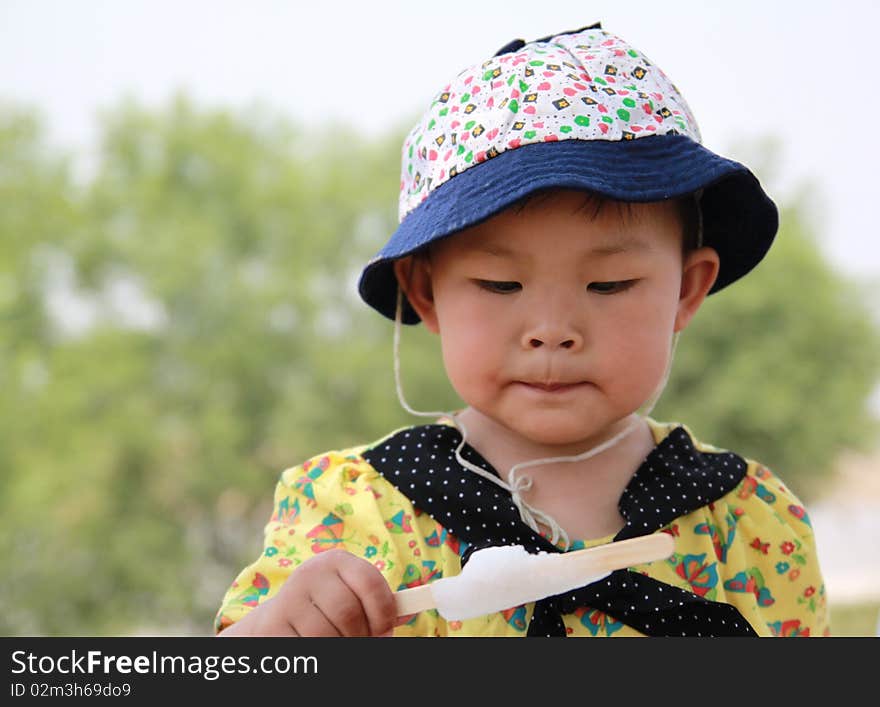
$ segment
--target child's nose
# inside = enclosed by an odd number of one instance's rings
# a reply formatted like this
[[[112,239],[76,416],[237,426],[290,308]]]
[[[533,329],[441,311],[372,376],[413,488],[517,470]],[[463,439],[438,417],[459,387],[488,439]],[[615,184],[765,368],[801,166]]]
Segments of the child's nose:
[[[574,338],[568,338],[555,344],[557,348],[571,349],[575,347],[576,343]],[[546,345],[548,343],[542,338],[530,338],[528,344],[529,347],[534,348],[539,348]]]
[[[584,343],[584,333],[580,315],[576,314],[579,310],[579,304],[566,288],[556,288],[538,293],[523,305],[522,313],[527,319],[521,335],[521,345],[528,350],[543,348],[550,351],[565,350],[573,352],[583,349]]]
[[[583,338],[579,333],[572,329],[563,329],[547,327],[542,327],[541,330],[533,330],[524,334],[523,339],[523,346],[528,349],[536,349],[544,347],[548,347],[552,350],[560,349],[573,350],[578,350],[582,348],[583,344]]]

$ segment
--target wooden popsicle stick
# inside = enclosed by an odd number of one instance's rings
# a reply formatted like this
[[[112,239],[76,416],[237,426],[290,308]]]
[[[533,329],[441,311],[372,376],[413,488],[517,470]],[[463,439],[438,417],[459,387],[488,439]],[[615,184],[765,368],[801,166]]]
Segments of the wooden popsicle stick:
[[[422,585],[398,591],[394,594],[397,616],[405,616],[418,613],[435,607],[436,605],[431,590],[431,584]]]
[[[668,533],[657,533],[651,535],[615,542],[571,552],[551,556],[555,559],[568,563],[572,562],[581,564],[585,575],[609,572],[639,564],[667,558],[674,551],[674,539]],[[395,597],[397,616],[404,616],[418,613],[436,607],[430,584],[426,584],[396,592]]]
[[[595,571],[595,573],[609,572],[645,563],[667,558],[674,550],[674,540],[670,534],[662,532],[597,546],[559,555],[560,561],[583,563],[584,570]]]

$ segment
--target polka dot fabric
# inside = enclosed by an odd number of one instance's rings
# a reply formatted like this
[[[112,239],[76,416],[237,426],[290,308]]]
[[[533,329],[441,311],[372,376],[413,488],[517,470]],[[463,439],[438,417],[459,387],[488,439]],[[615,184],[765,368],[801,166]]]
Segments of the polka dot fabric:
[[[446,621],[434,611],[422,612],[394,633],[401,636],[633,636],[822,635],[828,633],[825,594],[808,516],[795,496],[765,466],[695,441],[686,427],[649,421],[657,444],[632,477],[618,504],[627,524],[615,537],[576,540],[571,550],[656,532],[670,533],[676,540],[676,551],[670,559],[617,571],[593,584],[565,594],[464,622]],[[241,572],[227,592],[214,625],[218,632],[273,595],[297,564],[332,547],[341,547],[374,563],[395,590],[458,574],[474,550],[491,545],[522,544],[529,552],[561,550],[523,524],[506,491],[459,465],[453,452],[461,440],[458,430],[446,423],[405,428],[372,445],[323,454],[284,472],[276,488],[274,511],[266,530],[265,548],[259,559]],[[462,456],[492,473],[497,473],[476,450],[465,444]]]
[[[655,135],[683,134],[698,143],[702,140],[695,118],[682,95],[663,72],[642,53],[619,38],[596,26],[524,44],[462,71],[438,91],[429,108],[404,141],[399,206],[400,221],[433,191],[454,176],[505,151],[530,144],[564,140],[633,140]]]
[[[741,481],[747,471],[747,463],[740,456],[721,450],[699,452],[693,445],[689,434],[682,426],[672,430],[662,443],[656,447],[634,475],[622,494],[620,505],[621,514],[627,519],[627,526],[621,533],[618,540],[642,535],[671,523],[674,519],[721,497]]]
[[[508,495],[495,490],[495,485],[461,466],[453,454],[461,440],[459,431],[444,424],[402,431],[364,457],[418,506],[469,545],[461,560],[464,565],[473,550],[494,545],[521,544],[530,552],[559,550],[523,523]],[[660,584],[655,580],[622,570],[597,583],[568,594],[538,601],[527,635],[562,636],[566,634],[561,613],[571,613],[583,606],[598,608],[651,635],[755,635],[748,623],[732,606],[709,602],[697,596]],[[627,524],[614,540],[649,534],[677,516],[703,506],[733,488],[745,475],[746,463],[731,453],[702,454],[692,447],[687,432],[678,427],[655,448],[626,487],[619,506]],[[486,460],[470,446],[464,446],[463,458],[497,475]]]

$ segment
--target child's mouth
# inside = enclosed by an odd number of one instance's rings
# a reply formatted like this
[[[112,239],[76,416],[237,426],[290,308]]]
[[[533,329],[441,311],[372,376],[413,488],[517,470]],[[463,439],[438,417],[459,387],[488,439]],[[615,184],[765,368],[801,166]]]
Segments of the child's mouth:
[[[569,383],[556,382],[546,383],[521,381],[521,383],[526,386],[540,391],[549,393],[569,391],[587,384],[583,382]]]

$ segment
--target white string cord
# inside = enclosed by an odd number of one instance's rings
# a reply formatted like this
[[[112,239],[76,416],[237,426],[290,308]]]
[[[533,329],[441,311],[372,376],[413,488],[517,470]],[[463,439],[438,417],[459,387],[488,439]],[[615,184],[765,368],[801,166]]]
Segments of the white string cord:
[[[397,295],[393,344],[393,358],[395,383],[398,399],[402,407],[412,415],[426,417],[448,417],[453,420],[453,414],[445,411],[425,412],[418,411],[409,406],[404,397],[402,388],[400,372],[400,359],[399,355],[401,323],[402,319],[402,305],[403,295],[402,290],[398,284],[397,289]]]
[[[566,551],[570,546],[570,537],[553,517],[530,505],[522,498],[521,493],[529,490],[533,483],[531,477],[515,475],[519,470],[548,463],[582,461],[597,455],[619,442],[637,427],[640,421],[639,416],[623,430],[608,440],[578,455],[536,459],[514,464],[507,473],[508,483],[463,458],[461,452],[467,442],[467,429],[454,412],[440,411],[427,412],[414,410],[405,400],[401,384],[399,351],[403,293],[398,285],[393,344],[394,372],[396,389],[399,401],[403,408],[412,415],[431,418],[448,417],[461,434],[462,439],[455,451],[455,457],[462,466],[508,491],[524,522],[536,533],[540,533],[538,523],[539,519],[551,532],[551,542],[555,544],[561,540]],[[678,331],[673,335],[670,354],[663,379],[647,403],[637,412],[640,417],[648,416],[659,399],[667,383],[679,335]]]

